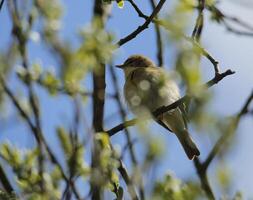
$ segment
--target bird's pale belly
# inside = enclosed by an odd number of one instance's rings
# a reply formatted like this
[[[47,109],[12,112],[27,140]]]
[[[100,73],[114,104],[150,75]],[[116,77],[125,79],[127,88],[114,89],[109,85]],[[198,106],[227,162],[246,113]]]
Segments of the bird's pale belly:
[[[143,109],[148,110],[146,111],[152,112],[156,110],[158,108],[164,105],[168,105],[176,101],[176,99],[171,96],[173,91],[170,90],[170,88],[162,88],[159,90],[152,89],[148,88],[142,88],[134,86],[129,86],[128,84],[127,88],[129,89],[124,89],[125,97],[127,103],[130,108],[134,114],[139,115],[143,113],[138,113],[143,111]]]

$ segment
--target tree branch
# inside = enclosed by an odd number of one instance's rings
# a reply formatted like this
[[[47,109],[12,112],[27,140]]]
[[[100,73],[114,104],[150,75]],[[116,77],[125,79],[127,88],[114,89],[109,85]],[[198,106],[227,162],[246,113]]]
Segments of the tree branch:
[[[214,146],[208,155],[206,159],[203,163],[203,169],[206,170],[212,161],[213,160],[229,137],[236,129],[237,128],[240,121],[241,117],[248,113],[248,109],[250,104],[253,100],[253,90],[250,95],[247,99],[241,110],[236,114],[235,120],[233,126],[231,126],[231,130],[229,130],[221,136],[215,144]]]
[[[105,79],[105,64],[101,63],[98,67],[98,70],[94,70],[92,75],[93,83],[93,114],[92,125],[94,129],[95,133],[104,131],[103,130],[104,108],[105,94],[105,90],[106,86]],[[94,0],[94,14],[93,18],[94,18],[98,17],[101,21],[101,28],[104,28],[104,24],[106,19],[105,14],[105,8],[102,4],[102,1],[98,0]],[[94,135],[94,140],[92,152],[92,161],[91,166],[93,171],[94,170],[99,169],[99,156],[96,156],[100,154],[101,150],[99,146],[95,140],[95,136]],[[99,184],[95,182],[91,182],[91,186],[90,191],[91,191],[92,199],[97,200],[103,199],[102,194],[103,196],[103,189]]]
[[[163,46],[161,32],[159,25],[155,23],[154,25],[155,27],[156,38],[157,50],[157,54],[158,66],[163,66],[164,62],[163,55]],[[154,0],[150,0],[150,4],[151,4],[153,10],[155,9],[156,5]]]
[[[146,21],[144,23],[131,33],[125,37],[119,40],[117,43],[118,46],[121,46],[126,43],[133,39],[140,33],[144,30],[148,28],[148,26],[152,21],[154,18],[158,13],[162,7],[166,0],[160,0],[158,4],[155,8],[150,16],[146,18]]]
[[[197,41],[199,41],[202,31],[204,24],[203,25],[204,21],[204,17],[203,13],[205,6],[205,0],[198,0],[198,15],[195,25],[192,35],[192,38],[196,40]]]
[[[198,48],[203,56],[204,56],[213,64],[215,73],[217,73],[218,74],[220,70],[219,69],[218,61],[207,51],[202,47],[200,45],[197,41],[192,38],[185,35],[184,34],[184,33],[179,32],[178,34],[187,41],[191,43],[194,46]],[[142,12],[138,7],[132,0],[128,0],[131,4],[137,13],[138,13],[139,17],[146,19],[146,20],[150,18]],[[162,21],[158,19],[152,19],[151,21],[154,23],[159,25],[170,31],[170,28]],[[201,31],[198,32],[198,37],[200,37],[200,35]],[[199,29],[202,30],[202,29],[203,28]]]
[[[227,15],[223,13],[220,9],[213,5],[205,5],[208,10],[214,15],[217,22],[221,22],[225,27],[227,30],[235,34],[244,36],[248,36],[252,37],[253,35],[253,26],[241,20],[236,17]],[[239,30],[229,24],[228,21],[232,22],[238,25],[247,30],[248,31]]]
[[[167,112],[178,107],[180,105],[192,97],[185,95],[185,96],[181,98],[173,103],[167,106],[162,106],[152,113],[154,117],[155,116],[156,117],[160,115],[165,112]],[[137,118],[133,118],[135,119],[129,120],[114,127],[106,131],[109,135],[110,137],[114,135],[118,132],[126,128],[127,127],[135,125],[137,122],[138,121]],[[215,84],[216,84],[220,81],[227,76],[234,74],[236,72],[230,71],[232,70],[228,70],[225,72],[220,74],[216,74],[215,77],[203,85],[209,88],[210,87],[211,87]]]
[[[129,193],[131,197],[131,199],[136,200],[138,200],[138,196],[136,194],[135,189],[131,180],[131,179],[128,174],[126,169],[123,164],[121,160],[119,158],[119,162],[120,164],[118,168],[118,169],[126,184],[128,188]]]
[[[194,161],[194,165],[195,167],[200,180],[202,189],[204,190],[207,196],[210,200],[215,200],[215,198],[212,190],[208,180],[206,170],[203,169],[203,165],[200,161],[199,158],[196,158],[192,161]]]
[[[14,192],[14,190],[4,170],[2,166],[1,165],[0,163],[0,180],[3,187],[5,189],[8,194],[10,194]]]
[[[0,4],[0,11],[1,11],[4,1],[5,0],[2,0]]]

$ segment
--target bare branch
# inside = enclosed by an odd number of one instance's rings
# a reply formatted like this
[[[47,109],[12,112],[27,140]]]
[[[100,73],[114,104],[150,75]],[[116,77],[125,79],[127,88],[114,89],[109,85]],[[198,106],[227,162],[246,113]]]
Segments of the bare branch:
[[[189,42],[194,46],[198,48],[203,56],[204,56],[213,64],[215,73],[219,73],[220,70],[219,69],[218,61],[207,51],[202,47],[201,46],[197,41],[192,38],[187,36],[182,33],[177,33],[180,34],[182,38]],[[147,20],[149,17],[142,12],[132,0],[128,0],[134,8],[135,10],[141,18],[143,18]],[[152,19],[152,22],[161,26],[170,31],[169,27],[162,21],[156,18],[157,19]],[[200,37],[200,35],[202,28],[201,28],[198,33],[198,37]]]
[[[248,36],[252,37],[253,35],[253,26],[240,19],[236,17],[227,15],[223,13],[220,9],[213,5],[206,5],[206,7],[210,12],[214,14],[218,22],[220,22],[224,25],[227,30],[235,34],[244,36]],[[246,29],[246,31],[240,30],[230,25],[228,22],[231,22],[240,26],[245,29]]]
[[[96,134],[98,132],[102,132],[103,130],[104,109],[105,97],[106,82],[105,81],[105,64],[101,63],[96,67],[98,67],[98,70],[94,71],[93,72],[92,76],[93,82],[93,99],[92,97],[93,105],[93,114],[92,125]],[[95,0],[94,4],[93,13],[93,18],[98,17],[100,18],[102,28],[104,28],[104,24],[107,19],[105,10],[106,8],[105,7],[100,0]],[[96,170],[96,168],[99,168],[99,157],[96,155],[99,155],[101,150],[94,139],[94,142],[92,152],[92,161],[91,166],[93,170]],[[103,189],[100,185],[94,182],[91,182],[91,185],[90,190],[92,195],[92,199],[97,200],[98,200],[102,199]]]
[[[210,87],[216,84],[221,81],[221,80],[227,76],[232,75],[235,73],[235,72],[229,69],[230,70],[224,71],[226,72],[216,74],[214,78],[207,82],[206,85],[208,87]]]
[[[138,200],[138,198],[136,194],[135,189],[132,182],[130,177],[129,177],[128,173],[121,160],[119,160],[120,165],[119,165],[118,169],[121,175],[126,183],[126,184],[128,188],[128,190],[132,199],[134,200]]]
[[[154,25],[155,27],[156,38],[157,50],[157,54],[158,66],[163,66],[164,62],[163,59],[164,61],[163,56],[163,46],[161,32],[159,25],[155,23]],[[154,0],[150,0],[150,4],[151,4],[153,10],[155,9],[156,5]]]
[[[199,3],[198,8],[198,15],[195,25],[192,35],[192,38],[197,40],[198,41],[199,41],[202,31],[204,24],[203,25],[204,21],[204,17],[203,13],[205,6],[205,0],[198,0]]]
[[[133,39],[140,33],[146,29],[147,29],[149,25],[152,21],[154,18],[158,13],[162,7],[166,0],[160,0],[158,4],[154,10],[153,10],[152,14],[148,17],[144,23],[131,33],[125,37],[119,40],[117,43],[118,46],[121,46],[126,43]]]
[[[5,0],[2,0],[0,4],[0,11],[1,11],[4,1]]]
[[[194,165],[196,169],[198,175],[201,183],[201,186],[210,200],[215,200],[215,198],[212,190],[208,180],[206,170],[203,169],[203,165],[198,158],[195,158],[194,161]]]
[[[225,26],[228,31],[241,36],[245,36],[252,37],[253,35],[253,31],[251,32],[247,31],[239,30],[233,27],[225,21],[223,21],[224,26]]]

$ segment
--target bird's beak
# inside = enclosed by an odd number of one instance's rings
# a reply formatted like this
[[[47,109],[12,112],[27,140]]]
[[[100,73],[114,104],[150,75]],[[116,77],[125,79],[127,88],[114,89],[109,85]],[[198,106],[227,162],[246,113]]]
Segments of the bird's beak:
[[[122,68],[120,69],[124,68],[125,65],[123,64],[119,65],[114,65],[118,68]]]

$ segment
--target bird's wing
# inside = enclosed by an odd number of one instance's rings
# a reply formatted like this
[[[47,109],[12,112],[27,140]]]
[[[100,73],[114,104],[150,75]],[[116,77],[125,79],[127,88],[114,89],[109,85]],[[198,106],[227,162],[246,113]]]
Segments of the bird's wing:
[[[186,129],[188,127],[187,124],[189,121],[188,114],[187,116],[187,111],[185,103],[184,103],[180,105],[179,104],[179,108],[182,114],[182,115],[185,125]]]

